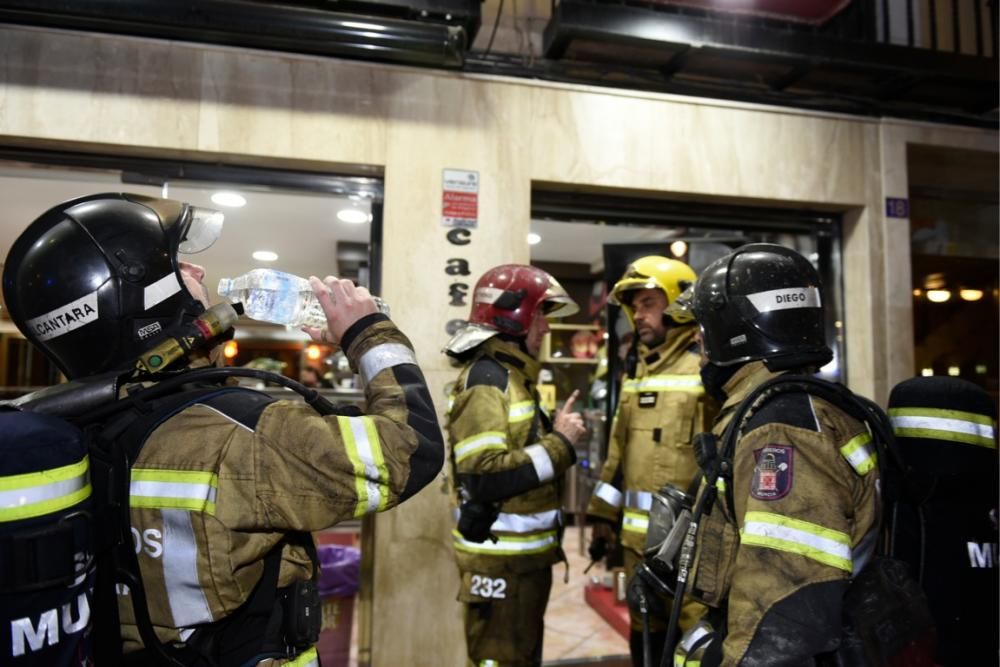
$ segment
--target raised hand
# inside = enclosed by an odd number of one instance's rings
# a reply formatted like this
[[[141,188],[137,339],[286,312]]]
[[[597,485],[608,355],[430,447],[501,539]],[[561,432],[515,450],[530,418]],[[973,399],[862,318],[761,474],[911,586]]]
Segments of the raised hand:
[[[315,342],[338,344],[344,334],[356,321],[379,310],[371,294],[363,287],[356,287],[351,280],[328,276],[322,281],[313,275],[309,277],[310,284],[327,318],[327,329],[304,327],[303,329]]]
[[[563,406],[557,413],[554,422],[554,431],[559,433],[565,437],[571,444],[575,444],[583,437],[586,432],[586,428],[580,413],[572,411],[573,405],[579,394],[579,390],[574,390]]]

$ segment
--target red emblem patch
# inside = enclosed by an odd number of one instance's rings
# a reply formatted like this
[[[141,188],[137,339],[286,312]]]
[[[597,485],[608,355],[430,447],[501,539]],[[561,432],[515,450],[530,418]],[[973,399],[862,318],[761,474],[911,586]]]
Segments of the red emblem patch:
[[[754,451],[755,464],[751,493],[752,497],[761,500],[775,500],[785,497],[792,489],[794,451],[793,447],[786,445],[770,445]]]

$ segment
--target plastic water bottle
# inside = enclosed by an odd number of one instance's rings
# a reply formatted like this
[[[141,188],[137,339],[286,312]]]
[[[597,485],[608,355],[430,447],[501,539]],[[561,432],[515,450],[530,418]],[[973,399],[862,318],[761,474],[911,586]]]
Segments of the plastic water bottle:
[[[257,268],[235,278],[221,278],[218,287],[218,294],[233,302],[243,303],[245,313],[249,318],[290,326],[324,328],[328,325],[326,317],[307,279],[287,273],[271,269]],[[375,297],[380,312],[387,313],[388,309],[384,302]]]

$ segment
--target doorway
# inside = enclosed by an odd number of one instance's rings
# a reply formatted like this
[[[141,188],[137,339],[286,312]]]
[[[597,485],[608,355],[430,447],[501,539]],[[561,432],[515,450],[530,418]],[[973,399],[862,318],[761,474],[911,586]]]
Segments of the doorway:
[[[628,609],[606,590],[615,586],[616,572],[595,564],[584,577],[589,537],[584,521],[586,507],[605,458],[610,420],[615,411],[624,361],[619,354],[621,339],[632,331],[621,309],[608,303],[607,295],[630,262],[645,255],[659,255],[684,261],[697,272],[739,246],[755,242],[778,243],[802,253],[818,269],[824,289],[827,337],[835,356],[820,372],[823,377],[836,381],[845,378],[845,361],[840,215],[827,211],[606,192],[581,191],[561,186],[538,187],[532,192],[531,263],[554,275],[581,306],[580,313],[553,327],[542,353],[544,379],[553,385],[557,406],[576,388],[587,398],[584,413],[592,437],[577,447],[578,464],[569,473],[564,508],[569,524],[563,544],[573,568],[568,585],[555,584],[546,617],[545,664],[571,665],[603,656],[605,664],[618,664],[628,653]]]

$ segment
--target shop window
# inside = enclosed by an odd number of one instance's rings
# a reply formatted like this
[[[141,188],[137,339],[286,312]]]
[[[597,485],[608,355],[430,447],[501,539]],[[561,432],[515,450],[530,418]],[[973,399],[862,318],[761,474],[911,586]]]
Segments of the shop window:
[[[971,381],[998,397],[998,341],[1000,337],[1000,297],[998,293],[998,248],[1000,244],[997,154],[914,146],[908,152],[915,371],[921,375],[951,375]]]

